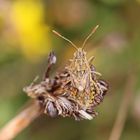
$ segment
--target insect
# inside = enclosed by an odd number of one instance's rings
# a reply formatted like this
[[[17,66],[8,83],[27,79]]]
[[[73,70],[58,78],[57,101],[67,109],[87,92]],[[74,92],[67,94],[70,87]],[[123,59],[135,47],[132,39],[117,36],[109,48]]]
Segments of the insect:
[[[93,105],[95,94],[98,95],[102,94],[106,89],[107,91],[107,84],[104,82],[98,81],[97,77],[98,75],[100,76],[102,75],[98,72],[96,72],[94,66],[92,65],[92,61],[94,58],[94,56],[88,59],[84,50],[84,48],[86,44],[90,37],[94,34],[96,30],[99,26],[97,25],[88,36],[87,36],[82,45],[82,47],[78,48],[74,43],[59,33],[53,30],[53,34],[54,33],[65,40],[69,42],[76,50],[73,57],[70,61],[70,64],[65,68],[69,75],[70,75],[67,80],[67,83],[71,82],[71,87],[75,88],[76,91],[72,94],[69,96],[73,99],[77,101],[82,106],[87,109],[88,108],[89,108]]]

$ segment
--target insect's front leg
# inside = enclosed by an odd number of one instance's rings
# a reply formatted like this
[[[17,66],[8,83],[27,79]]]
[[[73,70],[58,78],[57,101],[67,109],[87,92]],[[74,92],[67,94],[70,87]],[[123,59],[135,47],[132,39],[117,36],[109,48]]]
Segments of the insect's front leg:
[[[92,62],[95,57],[93,56],[92,56],[88,59],[88,63],[91,64],[92,64]]]
[[[101,73],[97,72],[95,68],[92,63],[92,62],[95,57],[93,56],[91,56],[88,60],[89,65],[90,65],[91,72],[94,76],[94,74],[101,76]]]

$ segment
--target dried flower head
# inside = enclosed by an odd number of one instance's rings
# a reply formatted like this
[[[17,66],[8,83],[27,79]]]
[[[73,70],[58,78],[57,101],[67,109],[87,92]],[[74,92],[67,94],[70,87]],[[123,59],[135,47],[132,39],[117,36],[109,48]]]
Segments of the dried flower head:
[[[95,107],[102,101],[105,94],[108,88],[107,89],[107,85],[104,81],[96,79],[95,74],[96,72],[92,74],[92,78],[96,84],[99,88],[100,92],[96,92],[96,89],[94,92],[94,97],[90,105],[87,105],[86,100],[88,100],[89,97],[90,99],[90,92],[88,93],[87,91],[83,92],[79,97],[79,89],[77,89],[69,79],[70,79],[70,72],[65,69],[61,72],[57,74],[54,78],[50,78],[49,76],[49,72],[51,69],[52,65],[56,62],[56,58],[54,54],[55,53],[50,53],[48,60],[48,65],[44,80],[42,81],[38,84],[33,83],[27,87],[24,88],[24,90],[27,94],[30,97],[35,99],[40,103],[40,107],[44,110],[44,113],[52,117],[58,116],[59,115],[65,117],[74,117],[76,121],[77,120],[87,119],[90,120],[97,115],[97,112],[95,112]],[[91,64],[91,69],[95,71],[95,70]]]

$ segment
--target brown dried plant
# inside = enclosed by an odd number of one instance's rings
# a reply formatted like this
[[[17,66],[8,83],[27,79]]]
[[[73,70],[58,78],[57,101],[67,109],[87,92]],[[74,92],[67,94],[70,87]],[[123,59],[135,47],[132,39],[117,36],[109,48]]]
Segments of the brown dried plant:
[[[39,84],[34,84],[34,82],[29,86],[23,89],[29,97],[34,98],[39,101],[41,109],[42,107],[45,113],[52,117],[59,115],[64,117],[68,116],[70,117],[74,117],[76,121],[77,120],[87,119],[90,120],[97,115],[97,112],[95,112],[95,108],[102,100],[108,89],[108,84],[104,81],[99,79],[99,75],[100,77],[102,75],[96,71],[94,66],[91,63],[94,57],[87,59],[86,54],[84,50],[85,45],[87,41],[95,31],[98,27],[98,25],[97,25],[85,40],[81,48],[79,48],[72,42],[68,39],[58,33],[59,32],[53,31],[53,32],[70,43],[72,44],[72,45],[76,50],[76,51],[72,60],[71,58],[69,65],[65,67],[63,71],[56,74],[55,78],[50,78],[49,73],[52,67],[52,65],[56,63],[56,56],[52,53],[51,52],[48,58],[48,65],[45,77]]]

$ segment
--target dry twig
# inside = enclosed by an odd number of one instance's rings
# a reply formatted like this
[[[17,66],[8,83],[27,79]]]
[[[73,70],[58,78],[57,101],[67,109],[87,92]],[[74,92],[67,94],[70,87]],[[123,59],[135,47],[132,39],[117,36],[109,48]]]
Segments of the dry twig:
[[[131,100],[133,93],[135,82],[135,77],[134,75],[130,75],[130,76],[127,81],[124,93],[120,107],[115,121],[114,125],[112,129],[112,131],[110,135],[109,140],[119,140],[121,136],[125,123],[127,116],[127,114]]]
[[[41,113],[40,107],[36,101],[35,103],[34,103],[20,113],[7,124],[4,126],[5,127],[1,129],[0,134],[0,140],[10,140],[16,137],[16,135],[20,133],[23,129],[27,127],[32,121],[38,117]]]

